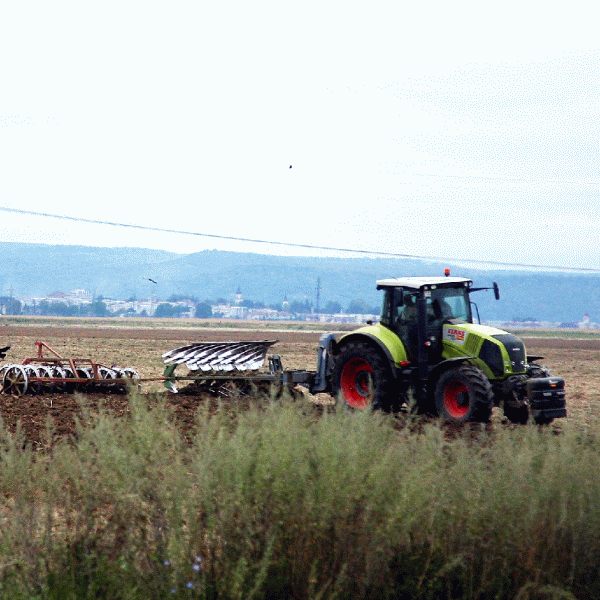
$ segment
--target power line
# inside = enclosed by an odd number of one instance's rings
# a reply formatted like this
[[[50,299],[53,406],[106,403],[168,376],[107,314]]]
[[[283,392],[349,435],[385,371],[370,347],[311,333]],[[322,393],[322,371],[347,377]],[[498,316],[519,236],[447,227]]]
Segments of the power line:
[[[257,239],[171,229],[117,222],[41,212],[0,206],[0,211],[35,216],[65,220],[77,222],[128,228],[141,230],[204,237],[232,241],[255,243],[307,249],[377,256],[457,263],[487,265],[533,269],[539,269],[578,272],[600,273],[600,268],[571,267],[552,265],[543,265],[476,259],[471,259],[443,256],[434,256],[418,255],[351,248],[345,248]]]
[[[414,173],[415,176],[442,178],[469,179],[477,179],[494,180],[520,182],[537,182],[566,184],[599,186],[600,182],[596,181],[567,180],[561,179],[530,178],[516,177],[488,176],[490,175],[458,175],[442,174]]]

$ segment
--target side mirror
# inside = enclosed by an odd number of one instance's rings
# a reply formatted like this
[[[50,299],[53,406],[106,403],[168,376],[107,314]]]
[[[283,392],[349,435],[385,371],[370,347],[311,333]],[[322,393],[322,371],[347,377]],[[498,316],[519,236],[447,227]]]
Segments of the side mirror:
[[[493,284],[493,288],[495,299],[498,300],[500,299],[500,293],[498,283],[494,281]]]

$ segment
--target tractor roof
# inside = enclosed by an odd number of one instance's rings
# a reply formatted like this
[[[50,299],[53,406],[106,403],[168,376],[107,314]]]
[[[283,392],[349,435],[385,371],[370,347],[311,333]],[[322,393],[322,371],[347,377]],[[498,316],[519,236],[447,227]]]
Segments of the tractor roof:
[[[403,277],[401,278],[394,278],[378,280],[377,285],[378,289],[385,287],[402,287],[416,289],[420,289],[426,286],[461,287],[468,287],[472,284],[472,280],[460,277]]]

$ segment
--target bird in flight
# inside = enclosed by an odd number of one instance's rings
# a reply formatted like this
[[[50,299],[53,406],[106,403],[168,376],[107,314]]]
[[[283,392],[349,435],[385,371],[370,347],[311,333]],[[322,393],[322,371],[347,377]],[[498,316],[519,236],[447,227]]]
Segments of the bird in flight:
[[[150,278],[148,278],[149,281],[155,284],[156,284],[158,283],[154,280]]]

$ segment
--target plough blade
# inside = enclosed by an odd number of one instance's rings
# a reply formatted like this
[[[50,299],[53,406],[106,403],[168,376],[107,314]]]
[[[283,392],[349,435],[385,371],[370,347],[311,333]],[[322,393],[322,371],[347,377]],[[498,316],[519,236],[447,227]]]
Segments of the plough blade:
[[[184,364],[192,371],[236,371],[259,370],[264,363],[267,351],[277,341],[261,341],[233,342],[200,342],[184,346],[167,352],[162,355],[165,364]]]

